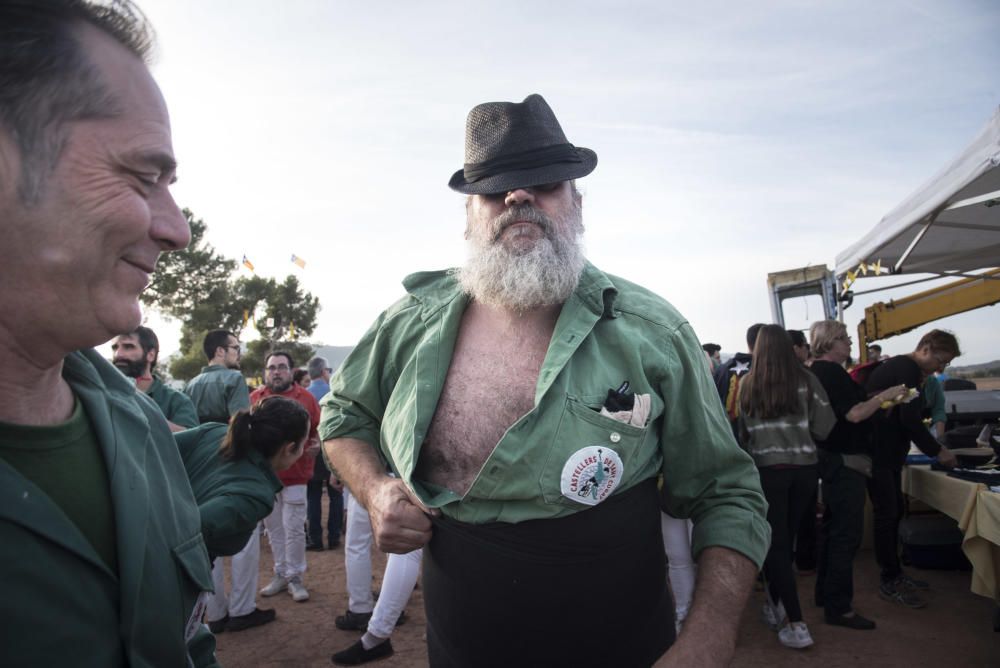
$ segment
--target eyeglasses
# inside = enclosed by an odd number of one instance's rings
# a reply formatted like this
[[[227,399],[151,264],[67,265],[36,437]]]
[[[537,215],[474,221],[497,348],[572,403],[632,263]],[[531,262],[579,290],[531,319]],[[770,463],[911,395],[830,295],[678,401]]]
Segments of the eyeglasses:
[[[290,367],[284,363],[279,365],[271,365],[266,367],[267,371],[272,373],[278,371],[285,372],[289,371]]]
[[[833,338],[835,339],[833,340],[841,340],[850,342],[852,340],[851,336],[847,335],[848,334],[843,334]]]
[[[238,352],[241,350],[241,346],[238,344],[234,345],[229,345],[225,346],[226,349],[235,350]]]

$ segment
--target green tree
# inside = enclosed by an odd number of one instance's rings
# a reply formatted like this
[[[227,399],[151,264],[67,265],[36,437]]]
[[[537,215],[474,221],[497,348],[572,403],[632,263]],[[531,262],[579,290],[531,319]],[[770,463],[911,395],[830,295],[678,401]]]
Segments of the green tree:
[[[262,355],[273,348],[285,348],[305,361],[314,349],[306,343],[296,343],[300,338],[310,336],[315,328],[320,307],[318,298],[303,290],[297,278],[289,275],[279,284],[275,279],[256,276],[233,278],[237,263],[219,254],[205,239],[207,225],[186,208],[183,212],[191,228],[192,242],[186,250],[163,255],[152,282],[142,296],[143,303],[182,321],[181,346],[182,354],[171,360],[168,368],[175,379],[188,380],[198,373],[205,362],[201,346],[206,333],[214,329],[226,329],[241,337],[248,326],[255,326],[263,339],[246,348],[242,364],[244,373],[252,377],[261,375],[263,363]]]
[[[186,250],[162,254],[151,282],[140,298],[145,305],[154,307],[166,315],[185,321],[189,320],[194,312],[207,300],[220,299],[237,265],[235,261],[224,257],[205,241],[206,225],[202,219],[196,219],[191,211],[185,208],[183,213],[191,228],[191,242]]]

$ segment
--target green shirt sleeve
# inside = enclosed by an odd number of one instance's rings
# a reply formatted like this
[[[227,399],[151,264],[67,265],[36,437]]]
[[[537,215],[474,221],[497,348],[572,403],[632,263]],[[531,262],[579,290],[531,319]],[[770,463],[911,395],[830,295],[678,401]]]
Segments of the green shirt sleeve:
[[[766,520],[767,505],[760,487],[759,476],[751,458],[737,445],[721,405],[709,372],[704,363],[700,345],[689,325],[684,324],[674,332],[673,340],[668,342],[668,376],[660,390],[665,404],[661,440],[663,455],[664,501],[667,512],[672,516],[693,519],[692,552],[696,559],[707,546],[722,546],[741,553],[758,565],[762,565],[770,540],[770,528]]]
[[[231,416],[241,410],[250,408],[249,392],[242,375],[234,375],[232,383],[227,394],[227,404],[228,414]]]
[[[182,393],[174,391],[169,394],[169,398],[168,411],[165,411],[168,420],[173,423],[183,427],[192,428],[198,426],[199,422],[194,406],[190,399]]]

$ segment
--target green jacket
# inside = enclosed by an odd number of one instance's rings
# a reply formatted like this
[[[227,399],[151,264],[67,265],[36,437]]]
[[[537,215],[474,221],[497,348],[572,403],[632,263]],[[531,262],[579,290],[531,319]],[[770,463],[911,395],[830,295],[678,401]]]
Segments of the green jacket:
[[[195,427],[200,423],[193,404],[186,394],[173,389],[164,384],[159,377],[154,375],[152,384],[146,393],[159,407],[168,421],[183,427]]]
[[[228,461],[220,457],[219,448],[228,427],[217,423],[209,423],[193,429],[175,433],[175,439],[200,509],[202,532],[210,557],[233,555],[243,549],[260,521],[271,513],[276,495],[283,486],[266,460],[257,451],[251,451],[247,457]]]
[[[115,517],[119,573],[112,573],[80,531],[43,492],[0,459],[0,634],[0,662],[5,666],[114,666],[122,659],[131,667],[187,666],[189,650],[184,641],[185,628],[200,592],[212,589],[211,569],[201,532],[198,511],[178,450],[160,411],[109,363],[91,349],[70,354],[65,360],[63,374],[88,415],[106,462]],[[196,666],[214,666],[214,640],[203,625],[190,643],[191,658]]]
[[[663,472],[665,507],[671,515],[695,520],[693,547],[696,554],[709,545],[729,547],[761,564],[770,536],[758,474],[750,458],[737,446],[719,402],[699,343],[689,324],[665,301],[641,287],[603,273],[588,263],[576,290],[563,306],[537,381],[534,408],[508,429],[464,497],[414,478],[415,467],[447,374],[467,299],[449,272],[429,272],[412,275],[403,282],[410,294],[382,314],[340,368],[322,405],[321,440],[348,436],[376,445],[394,470],[425,503],[458,520],[471,523],[511,522],[567,516],[600,501],[584,495],[598,488],[602,494],[619,493]],[[634,393],[651,395],[650,417],[643,427],[620,423],[598,413],[609,391],[628,380]],[[607,465],[602,470],[587,472],[599,450]],[[595,485],[577,477],[581,471],[594,479]]]
[[[195,406],[200,422],[215,421],[228,422],[228,418],[240,410],[250,408],[249,393],[245,380],[239,371],[220,365],[210,365],[203,368],[200,374],[191,380],[185,388],[185,392]]]

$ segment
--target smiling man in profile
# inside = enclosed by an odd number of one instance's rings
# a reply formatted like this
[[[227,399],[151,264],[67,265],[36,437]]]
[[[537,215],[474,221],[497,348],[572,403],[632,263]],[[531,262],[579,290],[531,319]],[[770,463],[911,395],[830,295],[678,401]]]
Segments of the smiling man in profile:
[[[186,247],[190,231],[168,190],[176,171],[165,103],[145,64],[152,31],[134,6],[125,1],[101,5],[71,0],[0,0],[0,224],[3,234],[0,270],[0,478],[0,662],[7,666],[173,666],[214,664],[214,642],[200,623],[199,595],[211,587],[208,555],[201,535],[199,512],[169,427],[156,406],[91,347],[136,328],[141,318],[138,300],[162,252]]]
[[[320,431],[329,460],[370,515],[379,549],[402,554],[425,545],[423,583],[431,666],[573,665],[578,666],[649,666],[668,650],[668,665],[726,665],[732,655],[739,618],[769,539],[763,500],[754,464],[736,445],[714,391],[699,342],[688,322],[661,297],[588,264],[582,253],[582,198],[574,183],[597,166],[595,152],[570,144],[543,97],[533,94],[520,103],[494,102],[476,106],[467,117],[465,167],[453,175],[449,186],[466,195],[468,262],[459,270],[418,273],[403,281],[409,294],[379,317],[332,380]],[[700,565],[693,606],[676,644],[660,527],[661,506],[674,517],[694,519],[693,549]],[[363,638],[360,662],[387,654]],[[383,459],[397,476],[387,476]]]

